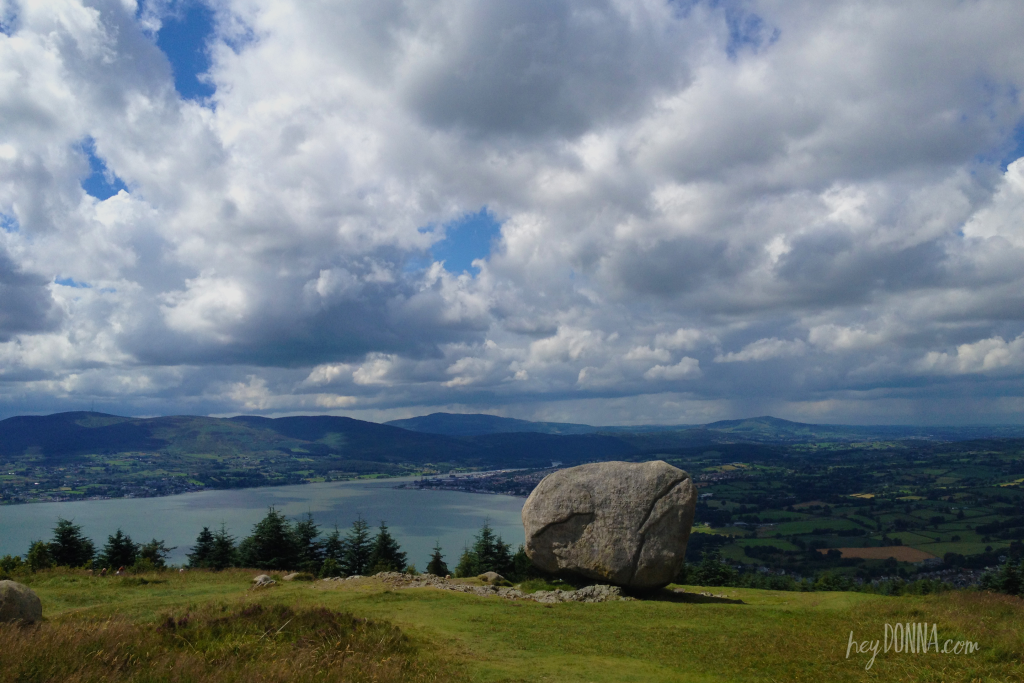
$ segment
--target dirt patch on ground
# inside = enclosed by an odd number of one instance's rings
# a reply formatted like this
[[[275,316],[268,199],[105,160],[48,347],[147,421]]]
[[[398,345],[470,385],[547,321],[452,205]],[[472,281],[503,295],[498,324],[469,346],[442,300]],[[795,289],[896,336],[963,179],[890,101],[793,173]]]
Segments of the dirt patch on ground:
[[[843,558],[884,559],[892,557],[899,561],[908,562],[919,562],[929,559],[935,559],[936,556],[921,550],[907,546],[887,546],[885,547],[839,548],[835,549],[841,551]],[[820,549],[819,552],[825,554],[830,549]]]

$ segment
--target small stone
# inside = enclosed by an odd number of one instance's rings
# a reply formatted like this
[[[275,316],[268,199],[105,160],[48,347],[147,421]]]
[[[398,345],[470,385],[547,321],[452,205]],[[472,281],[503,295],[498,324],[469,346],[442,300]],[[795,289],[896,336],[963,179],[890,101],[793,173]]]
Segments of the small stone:
[[[276,584],[276,581],[272,579],[269,575],[262,574],[257,576],[253,580],[254,588],[258,588],[267,587]]]
[[[41,601],[35,593],[25,585],[9,580],[2,580],[0,584],[0,622],[12,622],[35,623],[42,620],[42,606]]]

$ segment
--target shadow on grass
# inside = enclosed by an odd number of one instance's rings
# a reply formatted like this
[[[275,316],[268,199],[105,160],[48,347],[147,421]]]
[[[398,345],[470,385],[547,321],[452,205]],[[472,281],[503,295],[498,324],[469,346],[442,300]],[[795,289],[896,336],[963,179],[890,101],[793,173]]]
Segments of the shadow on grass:
[[[696,593],[686,592],[680,589],[670,589],[664,588],[657,591],[644,593],[630,593],[631,597],[646,601],[661,601],[681,603],[706,604],[747,604],[741,599],[734,599],[723,596],[719,596],[708,593]]]

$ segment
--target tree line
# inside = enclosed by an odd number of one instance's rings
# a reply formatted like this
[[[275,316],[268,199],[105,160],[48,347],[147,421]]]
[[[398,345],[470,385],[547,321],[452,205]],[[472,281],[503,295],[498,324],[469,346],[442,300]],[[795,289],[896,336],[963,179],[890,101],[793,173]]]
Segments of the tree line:
[[[230,534],[223,523],[216,531],[204,526],[187,556],[187,567],[220,570],[232,567],[243,567],[274,571],[302,571],[322,578],[370,575],[386,571],[417,572],[383,520],[374,534],[363,517],[357,518],[343,535],[337,525],[325,535],[309,513],[293,521],[271,506],[265,517],[255,524],[250,535],[240,540]],[[117,570],[122,567],[135,573],[164,569],[170,552],[175,549],[156,539],[140,545],[119,528],[98,551],[93,541],[83,534],[81,526],[59,517],[50,540],[32,542],[24,558],[8,555],[0,559],[0,578],[19,569],[34,571],[55,567],[85,568]],[[516,552],[486,522],[470,544],[466,546],[454,571],[449,570],[441,546],[436,543],[426,566],[427,573],[443,576],[470,577],[493,571],[510,580],[520,580],[538,575],[521,545]]]

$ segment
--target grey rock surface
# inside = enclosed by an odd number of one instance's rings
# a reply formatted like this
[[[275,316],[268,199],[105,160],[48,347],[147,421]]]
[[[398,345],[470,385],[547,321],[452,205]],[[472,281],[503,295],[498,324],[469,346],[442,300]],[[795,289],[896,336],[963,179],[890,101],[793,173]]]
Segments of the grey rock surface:
[[[2,580],[0,584],[0,622],[7,622],[20,621],[26,623],[35,623],[42,620],[42,607],[41,600],[31,589],[24,585],[10,580]]]
[[[268,587],[276,584],[276,581],[272,579],[269,575],[262,574],[257,576],[253,580],[253,588],[257,588]]]
[[[396,572],[383,572],[370,577],[357,577],[375,579],[394,589],[421,588],[433,588],[470,594],[482,597],[498,597],[510,600],[521,600],[545,603],[576,602],[593,603],[615,601],[630,601],[635,599],[623,595],[620,588],[615,586],[599,585],[589,586],[574,590],[537,591],[533,593],[527,593],[515,587],[488,585],[480,586],[470,585],[430,574],[412,575]],[[322,580],[314,584],[315,588],[326,589],[338,582],[343,582],[347,579],[334,578]]]
[[[477,577],[477,578],[487,583],[492,584],[500,583],[505,581],[505,578],[496,572],[489,571],[482,574]]]
[[[554,472],[539,483],[525,503],[522,513],[526,538],[525,550],[535,565],[549,572],[570,572],[598,581],[641,590],[661,587],[671,582],[682,566],[695,511],[696,492],[689,474],[662,461],[642,463],[608,462],[583,465]]]

